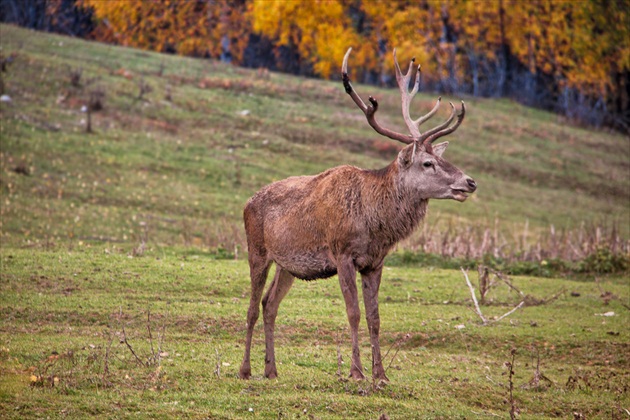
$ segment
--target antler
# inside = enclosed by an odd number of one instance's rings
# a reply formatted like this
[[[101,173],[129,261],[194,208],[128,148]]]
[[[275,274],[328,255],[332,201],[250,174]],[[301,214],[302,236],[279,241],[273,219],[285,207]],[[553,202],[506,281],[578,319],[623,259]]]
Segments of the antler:
[[[463,120],[465,115],[465,106],[463,100],[461,110],[457,115],[457,122],[449,127],[455,116],[455,106],[451,103],[451,114],[445,122],[423,133],[420,132],[419,127],[436,113],[441,103],[441,97],[439,97],[435,105],[431,111],[415,120],[410,117],[410,105],[411,101],[418,91],[419,87],[421,66],[417,66],[414,85],[411,91],[409,91],[409,83],[413,74],[415,58],[411,60],[408,71],[403,75],[398,63],[395,48],[393,52],[396,74],[396,78],[401,94],[402,110],[403,118],[410,132],[409,135],[401,134],[380,126],[373,116],[378,108],[378,102],[371,95],[369,99],[370,105],[366,105],[354,90],[350,82],[347,71],[347,62],[352,48],[349,48],[344,57],[342,68],[342,79],[346,91],[357,105],[365,114],[369,124],[379,133],[389,138],[409,144],[415,141],[425,144],[430,144],[438,138],[451,133],[456,130]]]
[[[393,52],[396,75],[396,79],[401,93],[402,107],[402,112],[404,120],[414,139],[419,139],[421,135],[419,128],[419,126],[433,116],[437,111],[441,102],[441,97],[438,97],[436,104],[430,112],[414,121],[410,116],[410,103],[418,91],[419,87],[421,66],[419,64],[416,71],[415,83],[410,93],[408,89],[410,80],[413,72],[413,68],[415,61],[415,57],[411,59],[407,73],[403,75],[396,57],[396,48]]]
[[[397,140],[406,144],[411,144],[414,140],[413,136],[401,134],[380,126],[376,120],[374,115],[378,108],[378,102],[371,95],[369,98],[370,105],[366,105],[354,90],[350,82],[347,70],[347,62],[352,48],[349,48],[344,57],[342,68],[342,80],[346,91],[357,105],[363,112],[366,116],[368,122],[378,133],[395,140]]]
[[[445,128],[450,124],[454,117],[455,113],[455,109],[454,104],[450,103],[452,109],[451,114],[446,122],[430,130],[423,134],[419,141],[423,141],[424,144],[431,144],[437,139],[441,137],[449,134],[455,131],[459,126],[462,122],[465,116],[465,104],[463,100],[461,102],[461,108],[458,114],[456,123],[449,127]]]

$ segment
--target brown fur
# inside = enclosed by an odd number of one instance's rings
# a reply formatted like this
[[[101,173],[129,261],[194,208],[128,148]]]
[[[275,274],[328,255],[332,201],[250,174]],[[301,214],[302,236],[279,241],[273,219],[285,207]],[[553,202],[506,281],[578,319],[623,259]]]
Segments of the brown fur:
[[[453,191],[474,191],[468,183],[469,177],[439,156],[446,146],[439,148],[439,155],[420,146],[416,151],[411,145],[403,149],[396,160],[382,170],[365,170],[350,166],[335,167],[315,176],[291,177],[264,187],[249,200],[243,212],[248,243],[252,290],[248,315],[246,348],[240,376],[247,379],[251,374],[250,357],[251,340],[268,271],[272,261],[277,264],[276,275],[263,300],[266,342],[265,377],[277,377],[273,341],[273,330],[279,304],[292,285],[294,277],[306,280],[325,278],[338,274],[351,328],[353,351],[351,377],[364,378],[358,347],[358,326],[360,315],[356,282],[356,271],[361,274],[365,308],[372,343],[373,361],[373,376],[380,380],[387,380],[382,364],[378,339],[380,324],[378,312],[378,295],[384,258],[396,243],[411,234],[426,213],[429,198],[452,198]],[[422,165],[428,160],[435,165],[428,168]]]
[[[358,272],[379,262],[396,242],[410,234],[423,216],[426,208],[426,200],[419,199],[413,200],[406,199],[404,190],[396,186],[392,179],[396,177],[397,167],[393,164],[381,171],[368,171],[349,166],[336,167],[316,176],[292,177],[265,187],[250,199],[245,208],[244,215],[249,244],[264,252],[269,260],[274,261],[298,278],[307,280],[330,277],[336,273],[336,256],[350,253]],[[262,225],[257,221],[258,217],[263,219]]]

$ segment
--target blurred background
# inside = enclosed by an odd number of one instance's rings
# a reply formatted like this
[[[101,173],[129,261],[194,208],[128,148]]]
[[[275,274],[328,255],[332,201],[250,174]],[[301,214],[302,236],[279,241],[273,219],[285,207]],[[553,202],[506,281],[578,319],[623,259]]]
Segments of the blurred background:
[[[465,203],[432,201],[426,223],[388,260],[390,264],[419,262],[455,268],[483,263],[514,273],[549,275],[567,272],[610,272],[628,269],[630,247],[630,143],[629,139],[630,57],[629,1],[386,1],[282,1],[0,0],[0,123],[0,200],[2,245],[50,248],[113,244],[133,256],[172,245],[217,258],[241,258],[247,253],[241,214],[247,199],[264,185],[289,176],[315,174],[342,163],[376,170],[393,161],[400,145],[377,135],[342,89],[339,74],[344,53],[351,46],[350,71],[359,95],[378,97],[380,122],[393,129],[404,132],[391,52],[395,47],[403,69],[413,56],[422,67],[421,90],[412,105],[414,116],[429,112],[440,94],[448,101],[466,100],[468,111],[464,123],[449,139],[448,159],[479,182],[479,190]],[[448,117],[447,104],[427,125],[437,124]]]
[[[355,77],[363,83],[392,85],[393,61],[382,57],[395,46],[404,62],[412,53],[423,67],[422,87],[429,90],[486,97],[510,97],[524,104],[558,112],[573,121],[598,127],[609,126],[627,133],[629,128],[630,74],[630,30],[628,25],[630,4],[629,0],[572,2],[559,0],[529,1],[373,1],[351,0],[308,1],[202,0],[185,1],[165,0],[151,1],[137,0],[0,0],[0,21],[40,30],[165,53],[218,59],[244,67],[261,68],[298,75],[327,78],[338,77],[339,64],[347,47],[352,45]]]

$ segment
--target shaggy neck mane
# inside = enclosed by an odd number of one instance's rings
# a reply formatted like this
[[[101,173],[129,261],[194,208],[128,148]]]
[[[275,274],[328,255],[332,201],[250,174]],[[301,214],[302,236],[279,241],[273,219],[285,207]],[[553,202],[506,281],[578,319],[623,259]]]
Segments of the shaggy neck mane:
[[[367,216],[367,226],[373,237],[385,240],[385,246],[389,248],[412,233],[426,214],[429,199],[421,199],[417,192],[404,187],[400,180],[400,169],[396,160],[382,170],[366,171],[375,179],[365,184],[365,195],[370,204]]]

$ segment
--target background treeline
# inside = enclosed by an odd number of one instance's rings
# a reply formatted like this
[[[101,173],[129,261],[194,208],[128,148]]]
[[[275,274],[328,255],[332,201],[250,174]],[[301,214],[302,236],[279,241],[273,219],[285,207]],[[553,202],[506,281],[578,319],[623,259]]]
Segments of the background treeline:
[[[176,54],[216,58],[247,67],[258,67],[307,76],[336,77],[343,55],[349,45],[354,48],[351,70],[355,79],[367,83],[389,85],[393,83],[393,65],[388,56],[393,47],[397,47],[401,64],[414,56],[422,68],[422,88],[447,93],[491,97],[509,97],[525,104],[555,111],[576,122],[596,126],[609,126],[628,133],[630,127],[630,0],[565,1],[561,0],[475,2],[462,0],[440,1],[413,1],[395,0],[376,2],[357,0],[299,1],[216,0],[176,1],[110,0],[0,0],[0,21],[123,45]]]

